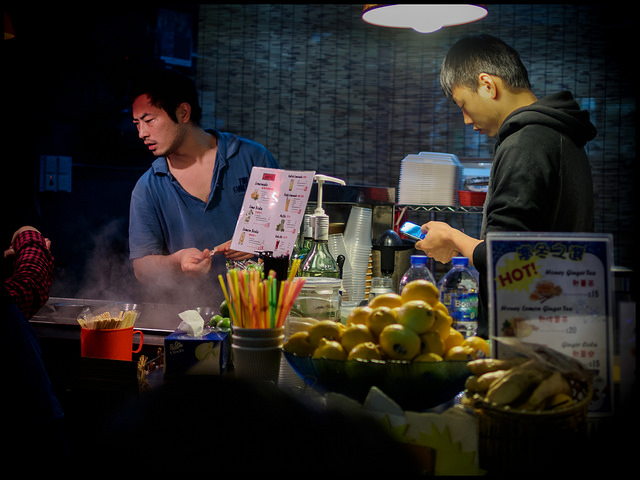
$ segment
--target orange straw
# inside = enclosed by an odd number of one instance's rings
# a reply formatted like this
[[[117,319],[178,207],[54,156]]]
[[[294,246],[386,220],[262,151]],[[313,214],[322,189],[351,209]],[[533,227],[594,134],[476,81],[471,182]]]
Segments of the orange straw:
[[[268,277],[263,280],[261,272],[232,269],[226,275],[227,285],[225,285],[223,275],[218,276],[225,299],[229,306],[231,320],[235,326],[246,328],[279,328],[283,326],[286,318],[289,314],[295,300],[299,294],[305,282],[305,278],[297,277],[280,282],[278,290],[278,282],[274,271],[270,271]]]

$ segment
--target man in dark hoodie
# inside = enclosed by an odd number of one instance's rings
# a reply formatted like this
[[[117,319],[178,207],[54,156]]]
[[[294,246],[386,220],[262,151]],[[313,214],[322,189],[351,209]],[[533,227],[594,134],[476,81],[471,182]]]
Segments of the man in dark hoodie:
[[[562,92],[539,99],[532,93],[527,72],[517,51],[498,39],[487,34],[463,38],[453,46],[443,61],[440,77],[442,89],[447,97],[455,102],[462,111],[465,124],[472,125],[475,131],[496,139],[480,239],[473,238],[443,222],[430,221],[421,227],[428,235],[415,246],[439,261],[446,264],[455,255],[467,256],[480,274],[479,334],[487,337],[486,233],[492,231],[586,232],[593,231],[593,187],[590,167],[584,148],[585,144],[596,136],[596,131],[589,119],[589,113],[580,109],[569,92]]]

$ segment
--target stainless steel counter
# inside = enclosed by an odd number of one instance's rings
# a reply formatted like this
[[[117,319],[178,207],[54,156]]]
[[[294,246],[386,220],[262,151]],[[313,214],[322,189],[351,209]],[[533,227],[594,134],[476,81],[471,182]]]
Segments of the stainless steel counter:
[[[78,315],[86,308],[96,311],[102,308],[114,306],[123,310],[134,309],[140,312],[135,324],[135,329],[144,332],[144,345],[163,345],[166,336],[176,330],[181,321],[178,314],[189,309],[198,309],[206,322],[218,312],[209,307],[197,307],[181,305],[147,303],[133,304],[103,300],[51,297],[45,305],[30,320],[39,336],[79,339],[80,333],[80,327],[77,321]]]

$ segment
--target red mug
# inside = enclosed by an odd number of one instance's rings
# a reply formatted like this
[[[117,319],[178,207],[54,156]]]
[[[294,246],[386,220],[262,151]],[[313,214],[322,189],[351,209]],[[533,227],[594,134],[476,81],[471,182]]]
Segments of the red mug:
[[[132,360],[132,354],[141,352],[143,344],[143,332],[138,330],[133,330],[133,327],[118,329],[89,329],[81,328],[81,356],[86,357],[130,361]],[[140,333],[140,341],[137,349],[133,350],[133,337],[134,333]]]

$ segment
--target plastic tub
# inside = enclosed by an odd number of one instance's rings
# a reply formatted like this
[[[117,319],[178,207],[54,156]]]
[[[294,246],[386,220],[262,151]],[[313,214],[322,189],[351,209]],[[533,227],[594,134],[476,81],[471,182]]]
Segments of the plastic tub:
[[[487,192],[479,192],[462,190],[458,190],[459,204],[462,206],[483,206],[486,196]]]

